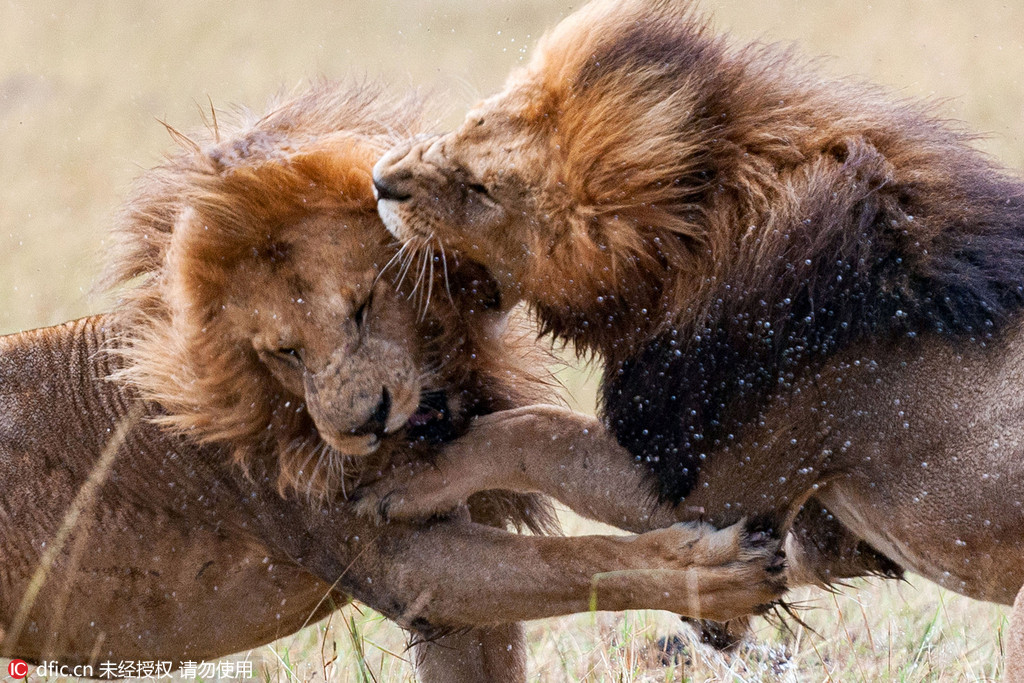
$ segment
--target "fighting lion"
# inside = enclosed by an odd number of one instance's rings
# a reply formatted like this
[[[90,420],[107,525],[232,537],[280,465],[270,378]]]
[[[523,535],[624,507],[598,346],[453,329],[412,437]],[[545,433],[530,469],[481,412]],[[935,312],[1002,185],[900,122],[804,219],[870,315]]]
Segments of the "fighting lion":
[[[522,442],[520,458],[510,461],[452,450],[435,470],[381,484],[362,496],[367,509],[396,520],[438,511],[487,486],[548,493],[577,508],[573,492],[610,492],[590,499],[593,516],[614,523],[630,503],[640,512],[660,502],[675,505],[676,517],[730,525],[745,516],[758,528],[788,537],[790,583],[911,570],[964,595],[1009,605],[1024,581],[1024,184],[969,145],[972,137],[921,103],[899,99],[859,82],[826,78],[792,51],[758,44],[736,45],[712,31],[688,2],[591,2],[543,38],[529,63],[511,75],[503,91],[482,101],[451,134],[406,142],[380,161],[374,171],[381,215],[393,233],[412,245],[439,245],[485,266],[505,297],[529,302],[543,331],[604,361],[599,412],[618,445],[608,448],[586,419],[545,405],[510,412],[510,425],[533,415],[536,429],[503,437]],[[568,489],[559,478],[563,471],[578,477]],[[589,467],[574,466],[585,452]]]
[[[110,313],[0,338],[0,628],[0,656],[74,664],[129,660],[196,661],[248,650],[295,631],[355,597],[422,636],[415,650],[418,674],[425,680],[523,680],[525,647],[518,621],[592,609],[663,608],[693,615],[734,616],[776,599],[779,588],[771,543],[737,527],[721,532],[697,523],[636,536],[563,538],[510,533],[507,524],[543,531],[551,527],[548,506],[539,498],[500,492],[473,498],[466,513],[428,524],[375,525],[358,517],[345,497],[359,482],[402,462],[428,461],[466,430],[470,418],[523,405],[544,396],[529,367],[529,349],[509,322],[494,285],[477,266],[452,261],[433,293],[395,281],[401,256],[376,214],[369,171],[383,151],[416,130],[408,103],[394,102],[372,90],[322,84],[232,128],[215,122],[204,138],[175,134],[182,148],[141,178],[117,230],[111,282],[123,287],[122,302]],[[762,589],[751,603],[751,583]]]

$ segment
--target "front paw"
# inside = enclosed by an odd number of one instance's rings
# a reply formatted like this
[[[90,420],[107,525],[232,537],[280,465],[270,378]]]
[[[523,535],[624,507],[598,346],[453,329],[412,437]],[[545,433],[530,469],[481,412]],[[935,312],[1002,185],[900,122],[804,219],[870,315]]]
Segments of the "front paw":
[[[417,521],[447,515],[463,506],[465,498],[462,494],[451,489],[447,481],[433,467],[409,466],[391,473],[380,480],[357,488],[349,497],[348,501],[356,515],[381,523],[392,521]]]
[[[664,534],[665,551],[674,552],[677,566],[686,570],[682,582],[671,594],[672,610],[693,618],[723,622],[747,615],[764,613],[776,604],[786,590],[785,561],[781,540],[763,532],[751,531],[743,521],[721,530],[702,523],[680,523],[666,529],[645,534]]]

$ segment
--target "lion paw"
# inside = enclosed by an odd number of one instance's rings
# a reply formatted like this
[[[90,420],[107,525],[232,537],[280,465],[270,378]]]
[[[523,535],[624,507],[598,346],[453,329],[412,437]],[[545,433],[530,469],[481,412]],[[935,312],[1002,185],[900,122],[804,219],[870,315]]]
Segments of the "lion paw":
[[[641,536],[662,535],[663,551],[674,552],[677,567],[671,588],[666,587],[666,609],[694,618],[724,622],[747,615],[764,613],[776,604],[786,590],[784,553],[781,540],[767,533],[749,530],[745,522],[741,522],[720,530],[703,523],[680,523],[666,529],[650,532]]]
[[[455,489],[437,469],[425,463],[414,462],[390,472],[380,480],[357,488],[349,497],[348,501],[357,515],[379,522],[423,520],[447,514],[461,507],[468,496],[465,492]]]

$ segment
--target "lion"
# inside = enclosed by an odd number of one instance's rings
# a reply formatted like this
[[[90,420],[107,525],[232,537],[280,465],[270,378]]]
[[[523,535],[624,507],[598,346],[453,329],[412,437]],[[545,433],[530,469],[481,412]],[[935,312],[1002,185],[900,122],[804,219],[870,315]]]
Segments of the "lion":
[[[402,256],[375,212],[371,166],[386,149],[417,130],[409,103],[391,100],[372,87],[350,88],[324,82],[232,127],[214,121],[204,136],[188,137],[171,130],[182,148],[142,176],[116,230],[110,282],[124,293],[114,311],[0,339],[0,587],[0,656],[78,664],[131,660],[167,661],[171,667],[254,648],[318,620],[349,600],[357,598],[418,635],[415,661],[422,680],[525,680],[525,646],[519,621],[597,609],[657,608],[727,619],[773,601],[781,589],[773,545],[737,526],[722,532],[698,523],[638,535],[568,538],[510,533],[508,524],[540,532],[551,529],[550,509],[539,497],[498,492],[472,498],[468,512],[428,523],[376,525],[358,516],[346,496],[359,482],[401,462],[428,461],[465,430],[471,418],[540,401],[548,391],[529,364],[530,348],[498,303],[497,289],[478,266],[451,261],[438,291],[412,291],[388,265]]]
[[[598,413],[615,443],[591,420],[560,408],[537,405],[487,417],[488,428],[530,422],[532,428],[468,441],[445,453],[435,469],[411,468],[363,492],[360,504],[368,514],[403,520],[443,510],[486,487],[547,493],[580,510],[574,495],[590,492],[591,516],[613,523],[630,504],[639,516],[661,503],[675,506],[677,520],[701,519],[722,527],[746,517],[750,525],[787,540],[789,585],[874,573],[895,577],[907,569],[966,596],[1010,605],[1024,580],[1024,183],[971,146],[971,136],[925,103],[895,98],[872,85],[825,77],[793,50],[763,44],[737,45],[712,31],[690,2],[598,1],[573,13],[543,38],[529,62],[510,76],[503,90],[475,107],[455,132],[404,142],[377,163],[374,173],[380,215],[393,233],[416,249],[440,246],[485,266],[506,299],[527,301],[543,332],[604,363]],[[517,459],[489,457],[488,443],[499,453],[518,443]]]

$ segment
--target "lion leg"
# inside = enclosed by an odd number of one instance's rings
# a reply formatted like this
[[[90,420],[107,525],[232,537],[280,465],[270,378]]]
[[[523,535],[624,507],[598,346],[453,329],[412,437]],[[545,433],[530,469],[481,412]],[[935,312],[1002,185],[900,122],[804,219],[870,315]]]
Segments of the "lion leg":
[[[526,642],[524,630],[520,624],[515,623],[479,628],[434,639],[424,639],[412,645],[417,678],[424,683],[476,683],[480,681],[493,681],[497,683],[519,683],[526,680]]]
[[[434,683],[492,681],[500,683],[520,683],[526,680],[527,654],[524,628],[517,622],[473,629],[432,638],[430,633],[414,635],[412,650],[418,679],[424,683]],[[507,527],[505,517],[499,509],[471,506],[469,511],[461,513],[460,518],[499,529]]]
[[[1004,681],[1008,683],[1024,683],[1024,587],[1017,594],[1012,608],[1005,651],[1005,658]]]
[[[388,472],[381,480],[357,490],[353,497],[358,514],[381,520],[425,519],[454,509],[478,491],[500,489],[523,493],[541,493],[555,498],[582,516],[634,532],[666,527],[680,520],[678,511],[671,505],[657,505],[649,472],[630,455],[596,419],[558,406],[534,405],[477,418],[469,432],[447,446],[434,463],[413,462]]]
[[[286,549],[294,555],[303,555],[303,566],[403,626],[427,633],[468,626],[489,626],[595,610],[662,609],[691,616],[725,620],[764,609],[781,595],[783,564],[779,561],[777,541],[766,536],[749,533],[744,523],[721,530],[700,523],[680,524],[634,536],[543,537],[518,535],[476,524],[441,522],[425,525],[358,525],[355,520],[341,533],[329,523],[317,528],[317,544]]]

